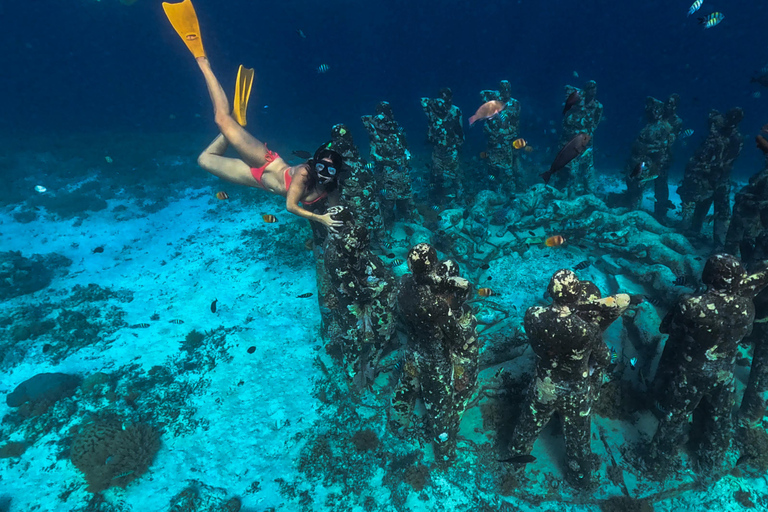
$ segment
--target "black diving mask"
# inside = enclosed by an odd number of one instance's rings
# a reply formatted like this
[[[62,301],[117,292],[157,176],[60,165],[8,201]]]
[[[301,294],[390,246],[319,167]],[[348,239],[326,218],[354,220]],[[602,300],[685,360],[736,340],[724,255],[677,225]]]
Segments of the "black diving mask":
[[[314,168],[318,177],[319,181],[323,184],[327,183],[335,178],[337,173],[337,169],[331,165],[325,162],[319,161],[321,162],[316,162]]]

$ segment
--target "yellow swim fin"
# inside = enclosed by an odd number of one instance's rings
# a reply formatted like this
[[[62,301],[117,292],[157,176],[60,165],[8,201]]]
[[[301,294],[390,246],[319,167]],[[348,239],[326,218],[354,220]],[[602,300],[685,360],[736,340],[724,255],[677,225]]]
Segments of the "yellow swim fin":
[[[254,77],[254,69],[250,68],[245,68],[240,64],[238,71],[235,92],[233,110],[233,116],[238,123],[242,126],[246,126],[246,113]]]
[[[193,5],[190,0],[184,0],[179,3],[171,3],[163,2],[162,5],[166,15],[174,28],[195,58],[204,57],[205,53],[201,38],[198,19]]]

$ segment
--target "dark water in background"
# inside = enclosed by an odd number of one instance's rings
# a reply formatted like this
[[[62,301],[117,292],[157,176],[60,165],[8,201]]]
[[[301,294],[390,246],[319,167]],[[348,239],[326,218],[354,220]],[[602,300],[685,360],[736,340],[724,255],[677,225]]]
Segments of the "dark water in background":
[[[673,91],[683,96],[679,114],[696,133],[688,145],[677,149],[676,166],[681,168],[706,131],[707,111],[742,106],[747,113],[741,129],[747,137],[744,153],[737,163],[738,174],[749,175],[761,169],[762,158],[751,139],[768,120],[768,90],[750,82],[751,75],[768,63],[768,3],[743,0],[706,0],[700,12],[686,19],[689,0],[621,2],[602,0],[499,1],[359,0],[298,1],[195,0],[204,42],[214,69],[228,92],[232,91],[238,63],[257,69],[249,114],[249,130],[267,142],[300,143],[310,150],[329,137],[329,126],[340,121],[349,124],[359,145],[368,142],[358,116],[373,112],[377,101],[390,100],[415,152],[428,152],[425,142],[426,121],[418,102],[421,96],[435,97],[440,87],[449,86],[467,117],[479,104],[478,92],[508,78],[522,106],[522,134],[534,146],[554,145],[557,135],[545,134],[551,119],[559,129],[564,84],[582,85],[591,78],[598,82],[598,98],[605,104],[605,119],[596,133],[597,170],[608,172],[623,166],[632,141],[643,124],[643,106],[647,94],[664,99]],[[2,48],[0,135],[34,133],[55,138],[57,134],[94,131],[215,133],[209,101],[199,69],[163,14],[159,0],[141,0],[129,7],[116,0],[0,0],[0,41]],[[703,31],[694,18],[718,10],[727,16],[719,26]],[[483,149],[482,129],[469,130],[465,156]],[[315,69],[324,62],[331,67],[327,74],[318,74]],[[295,29],[302,29],[308,38],[299,38]]]

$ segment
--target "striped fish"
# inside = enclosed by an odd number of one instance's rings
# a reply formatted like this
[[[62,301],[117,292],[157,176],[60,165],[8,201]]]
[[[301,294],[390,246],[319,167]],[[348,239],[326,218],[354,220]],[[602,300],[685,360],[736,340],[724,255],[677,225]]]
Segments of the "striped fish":
[[[703,0],[695,0],[689,9],[687,15],[688,16],[698,11],[701,7],[703,3]]]
[[[720,12],[714,12],[704,17],[698,18],[699,23],[704,25],[705,29],[711,28],[719,24],[724,18],[724,14]]]
[[[180,319],[173,319],[169,321],[169,322],[173,324],[179,325],[184,323],[184,321]]]

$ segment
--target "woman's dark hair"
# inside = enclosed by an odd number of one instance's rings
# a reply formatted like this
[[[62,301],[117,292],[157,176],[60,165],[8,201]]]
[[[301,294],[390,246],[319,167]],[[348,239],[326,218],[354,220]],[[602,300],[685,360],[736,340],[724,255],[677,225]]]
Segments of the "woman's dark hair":
[[[325,143],[317,149],[312,159],[307,162],[309,166],[309,179],[307,184],[308,188],[314,188],[318,181],[318,177],[315,165],[319,160],[327,159],[332,162],[332,167],[336,168],[336,173],[331,181],[325,183],[323,188],[329,192],[334,190],[338,185],[339,174],[342,172],[344,164],[343,157],[337,152],[331,149],[331,143]]]

